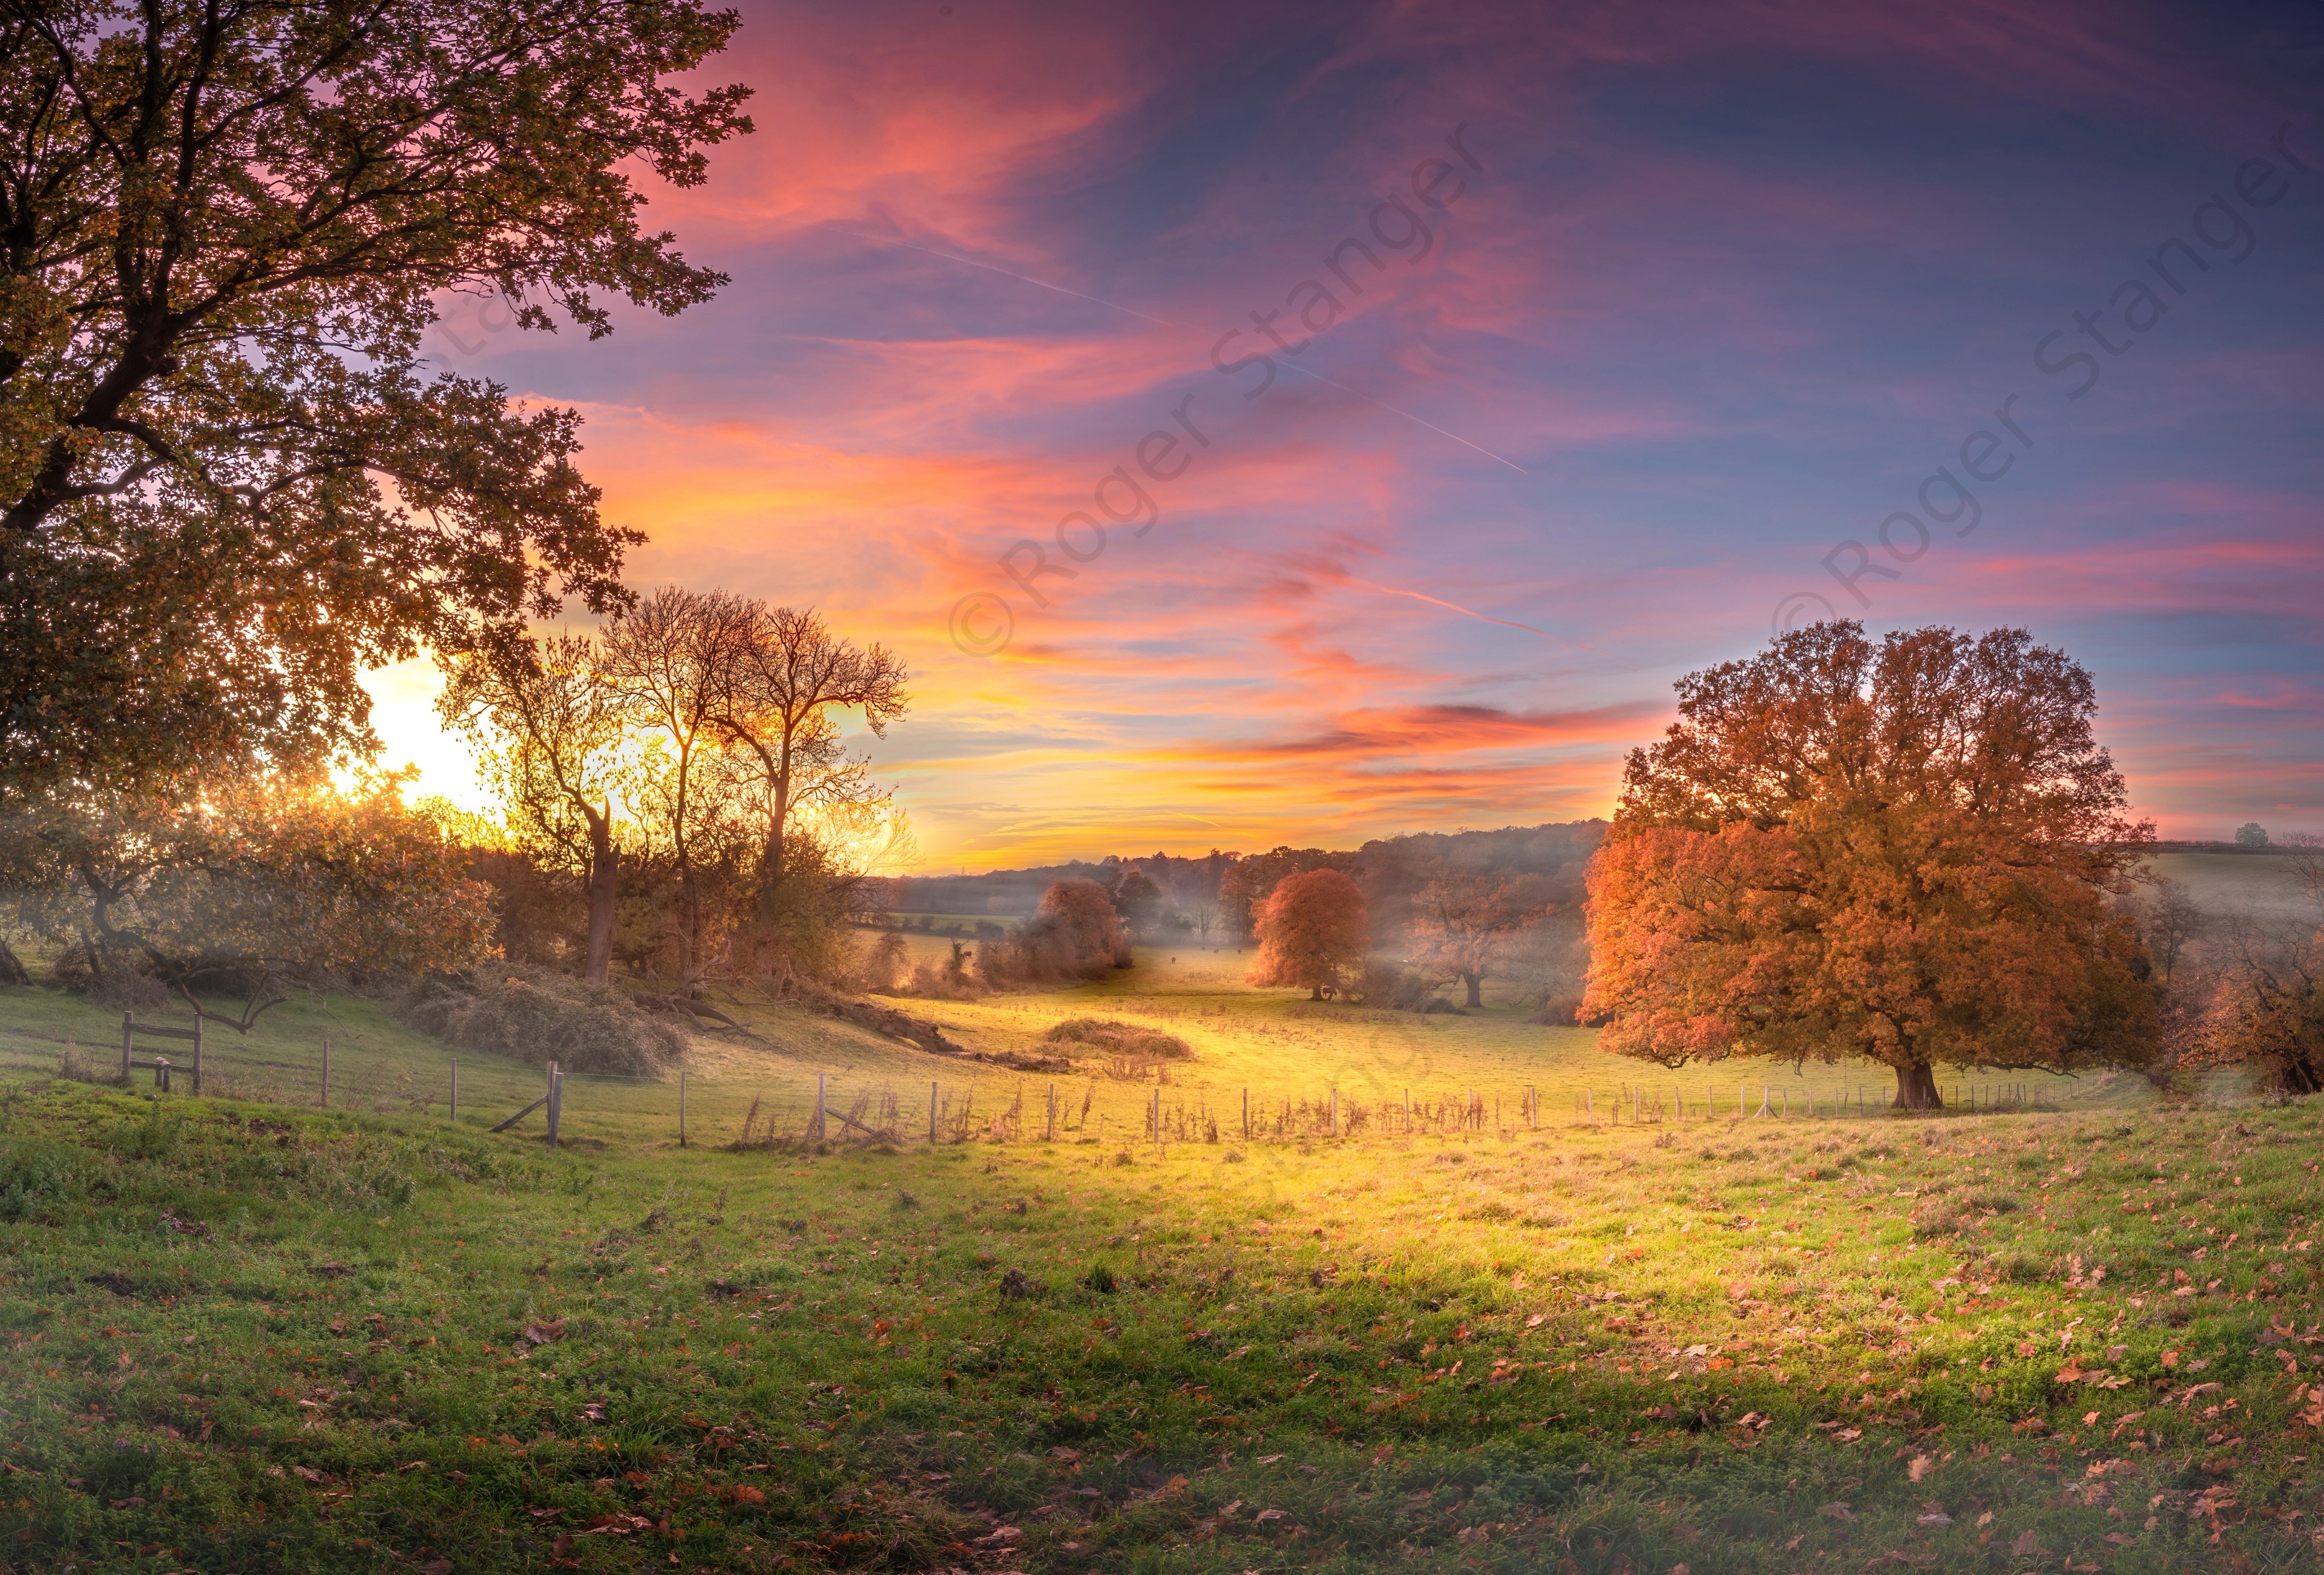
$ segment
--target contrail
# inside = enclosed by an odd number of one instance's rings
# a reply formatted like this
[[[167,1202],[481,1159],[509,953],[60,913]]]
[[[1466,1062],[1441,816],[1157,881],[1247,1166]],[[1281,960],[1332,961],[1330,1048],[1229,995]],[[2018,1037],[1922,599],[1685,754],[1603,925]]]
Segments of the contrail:
[[[1405,596],[1450,610],[1483,622],[1532,632],[1546,640],[1591,652],[1604,657],[1609,654],[1594,648],[1554,635],[1529,624],[1494,618],[1450,602],[1411,590],[1383,585],[1342,575],[1339,579],[1343,583],[1385,594]]]
[[[1521,474],[1530,475],[1522,467],[1472,442],[1400,409],[1325,377],[1287,359],[1283,364],[1288,367],[1393,412],[1463,445]]]
[[[988,263],[891,238],[849,231],[839,230],[835,232],[881,244],[900,246],[954,262],[1002,274],[1038,287],[1107,307],[1158,325],[1190,333],[1197,331],[1185,326],[1151,316],[1123,306]]]

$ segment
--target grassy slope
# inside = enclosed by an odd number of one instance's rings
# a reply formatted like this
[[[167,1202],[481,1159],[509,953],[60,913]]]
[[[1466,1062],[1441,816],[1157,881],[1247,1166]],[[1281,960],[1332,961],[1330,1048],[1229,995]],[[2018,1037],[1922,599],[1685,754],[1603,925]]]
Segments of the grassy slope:
[[[2316,1107],[2165,1111],[2120,1079],[2052,1115],[1578,1125],[1570,1096],[1625,1081],[1580,1032],[1525,1027],[1516,1012],[1388,1021],[1240,990],[1234,956],[1187,953],[1085,990],[929,1009],[984,1048],[1026,1047],[1064,1016],[1114,1015],[1183,1034],[1201,1055],[1164,1093],[1170,1103],[1316,1096],[1336,1079],[1348,1107],[1400,1094],[1544,1092],[1544,1130],[1152,1145],[1120,1141],[1151,1088],[1095,1081],[1092,1128],[1055,1143],[910,1145],[809,1156],[721,1150],[752,1094],[796,1100],[821,1069],[842,1091],[969,1079],[967,1070],[832,1024],[762,1012],[763,1044],[704,1042],[689,1092],[696,1147],[675,1148],[673,1090],[575,1082],[567,1117],[579,1153],[480,1130],[538,1086],[534,1070],[464,1055],[461,1128],[400,1091],[438,1075],[447,1055],[341,998],[285,1009],[219,1064],[294,1093],[330,1027],[336,1086],[366,1089],[360,1114],[176,1100],[158,1122],[149,1101],[45,1077],[64,1034],[98,1040],[105,1016],[44,991],[0,996],[0,1230],[5,1498],[0,1558],[19,1569],[615,1569],[1367,1570],[1432,1554],[1482,1569],[1797,1570],[1894,1554],[1924,1568],[2277,1566],[2310,1547],[2312,1406]],[[1018,1077],[987,1068],[979,1109],[1011,1098]],[[562,1319],[561,1338],[522,1356],[521,1330]],[[1022,1300],[1001,1294],[1010,1268],[1042,1285]]]

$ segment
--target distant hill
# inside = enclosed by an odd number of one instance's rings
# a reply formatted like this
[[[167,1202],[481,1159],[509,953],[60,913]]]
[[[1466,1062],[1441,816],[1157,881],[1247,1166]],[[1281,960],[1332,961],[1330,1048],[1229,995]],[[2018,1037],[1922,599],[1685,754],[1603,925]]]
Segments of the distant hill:
[[[1221,883],[1231,870],[1244,866],[1258,880],[1257,895],[1263,896],[1282,875],[1302,868],[1339,867],[1356,876],[1365,887],[1377,917],[1396,913],[1427,880],[1426,870],[1440,864],[1463,873],[1529,874],[1551,878],[1561,901],[1581,900],[1581,871],[1606,833],[1606,822],[1593,820],[1494,830],[1413,834],[1370,842],[1350,852],[1278,847],[1265,855],[1215,851],[1204,857],[1105,855],[1104,859],[967,875],[899,878],[890,883],[890,906],[895,911],[983,916],[1024,916],[1035,912],[1042,891],[1058,879],[1088,879],[1110,887],[1132,867],[1147,873],[1184,910],[1216,901]]]

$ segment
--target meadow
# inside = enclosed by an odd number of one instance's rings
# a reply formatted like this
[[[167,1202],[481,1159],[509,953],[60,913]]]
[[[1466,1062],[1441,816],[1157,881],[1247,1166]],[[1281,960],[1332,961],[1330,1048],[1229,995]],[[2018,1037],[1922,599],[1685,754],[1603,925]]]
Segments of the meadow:
[[[2018,1108],[1898,1118],[1880,1068],[1657,1070],[1600,1055],[1589,1030],[1528,1026],[1516,1003],[1418,1018],[1247,990],[1235,952],[1182,949],[1075,990],[912,1004],[991,1063],[940,1057],[790,1007],[729,1003],[752,1033],[696,1036],[681,1148],[676,1083],[572,1078],[556,1152],[538,1123],[486,1132],[540,1092],[540,1069],[460,1052],[460,1116],[446,1109],[451,1049],[392,1025],[372,1001],[319,993],[276,1009],[247,1041],[211,1036],[211,1098],[97,1086],[57,1075],[65,1055],[117,1056],[118,1017],[50,990],[0,994],[1,1561],[13,1570],[846,1570],[1150,1572],[1431,1568],[1585,1570],[2281,1569],[2316,1557],[2324,1342],[2315,1310],[2318,1104],[2256,1101],[2225,1081],[2168,1101],[2136,1077],[2024,1080]],[[1180,1036],[1194,1054],[1135,1077],[1015,1071],[1072,1018],[1115,1019]],[[800,1143],[817,1077],[881,1134]],[[323,1036],[331,1037],[333,1108],[316,1108]]]

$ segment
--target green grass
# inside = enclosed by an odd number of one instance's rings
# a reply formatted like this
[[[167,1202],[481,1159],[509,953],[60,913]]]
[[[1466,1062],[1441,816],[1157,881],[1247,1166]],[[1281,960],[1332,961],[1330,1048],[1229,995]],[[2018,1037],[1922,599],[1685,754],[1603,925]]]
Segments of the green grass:
[[[481,1127],[532,1096],[537,1070],[463,1055],[461,1124],[421,1096],[449,1055],[340,996],[281,1009],[249,1044],[210,1042],[228,1085],[306,1099],[326,1024],[352,1110],[97,1088],[51,1076],[63,1036],[97,1043],[106,1015],[46,990],[0,997],[0,1560],[14,1570],[959,1570],[1131,1572],[1434,1568],[1651,1571],[1841,1569],[2280,1569],[2315,1556],[2318,1356],[2317,1103],[2164,1108],[2132,1079],[2057,1087],[2052,1113],[1816,1119],[1610,1122],[1606,1096],[1642,1069],[1597,1055],[1588,1033],[1525,1027],[1518,1008],[1402,1021],[1242,990],[1234,956],[1186,952],[1084,990],[925,1007],[981,1050],[1031,1049],[1050,1023],[1085,1015],[1151,1024],[1195,1045],[1162,1090],[1167,1110],[1341,1094],[1370,1116],[1351,1138],[1308,1130],[1154,1146],[1137,1123],[1155,1085],[1063,1078],[1074,1123],[1057,1141],[956,1142],[883,1144],[732,1150],[750,1098],[798,1110],[821,1071],[837,1092],[973,1086],[982,1112],[1046,1081],[934,1058],[843,1026],[761,1008],[759,1040],[698,1040],[687,1149],[676,1147],[674,1087],[573,1082],[564,1152]],[[1409,1082],[1417,1100],[1480,1092],[1488,1130],[1392,1132],[1380,1109]],[[1525,1086],[1543,1091],[1542,1128],[1517,1119]]]

